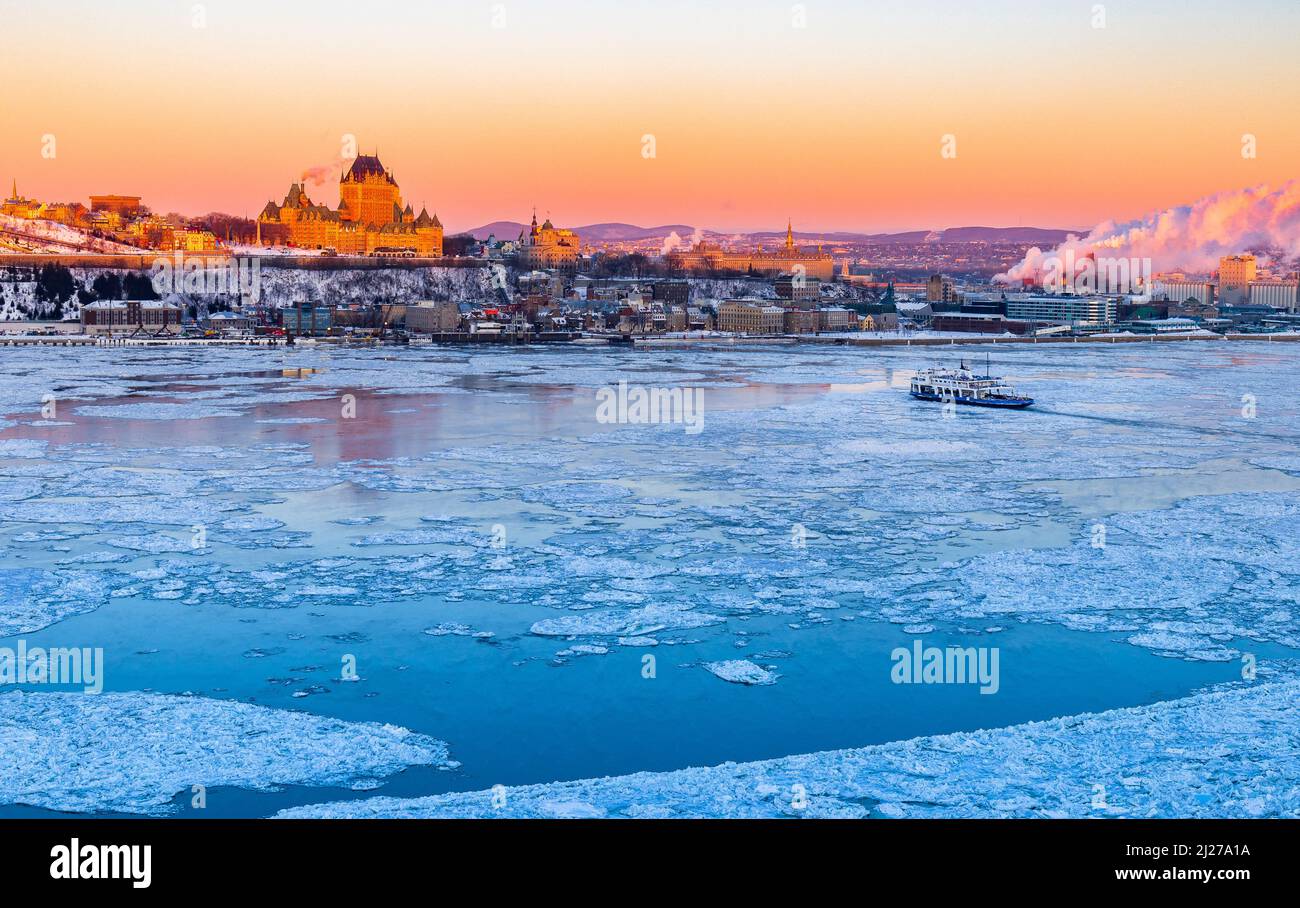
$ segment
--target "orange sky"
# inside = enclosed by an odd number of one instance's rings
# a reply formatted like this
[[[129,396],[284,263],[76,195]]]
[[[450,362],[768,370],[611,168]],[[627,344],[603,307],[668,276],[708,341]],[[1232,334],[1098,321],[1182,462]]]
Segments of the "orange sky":
[[[23,194],[49,200],[85,200],[90,193],[140,194],[156,211],[255,213],[310,167],[337,164],[345,134],[381,156],[416,209],[426,203],[452,232],[497,219],[527,220],[533,205],[562,225],[618,220],[645,225],[679,223],[718,229],[796,228],[876,231],[980,224],[1079,227],[1191,201],[1208,193],[1300,176],[1300,62],[1291,45],[1300,28],[1300,5],[1283,0],[1106,3],[1105,28],[1093,28],[1093,3],[949,2],[596,2],[282,3],[219,0],[197,5],[159,0],[112,4],[66,1],[5,4],[5,56],[0,59],[0,178],[16,177]],[[318,202],[338,203],[332,180],[310,190]],[[1257,158],[1241,157],[1245,133],[1256,136]],[[956,159],[941,157],[943,136],[956,136]],[[655,135],[656,157],[642,157],[644,134]],[[54,136],[55,157],[42,156],[45,135]]]

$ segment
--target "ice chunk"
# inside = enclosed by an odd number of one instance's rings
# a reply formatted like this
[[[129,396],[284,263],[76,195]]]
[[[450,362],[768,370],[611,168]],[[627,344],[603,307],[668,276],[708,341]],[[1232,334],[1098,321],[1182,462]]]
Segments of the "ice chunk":
[[[592,612],[546,619],[532,624],[531,633],[541,636],[567,636],[584,635],[637,637],[666,629],[690,629],[721,623],[723,619],[717,616],[677,606],[650,605],[643,608],[618,611]]]
[[[776,673],[763,668],[748,660],[727,660],[705,663],[702,667],[723,680],[739,684],[759,686],[774,684],[780,676]]]
[[[196,785],[266,789],[279,784],[347,785],[416,765],[448,765],[448,751],[441,741],[392,725],[352,722],[224,700],[133,692],[96,695],[16,692],[0,694],[0,803],[19,803],[68,812],[116,811],[141,814],[170,813],[172,796]]]
[[[72,616],[95,610],[108,600],[105,576],[97,572],[81,570],[58,570],[54,571],[20,568],[0,568],[0,637],[34,632]]]

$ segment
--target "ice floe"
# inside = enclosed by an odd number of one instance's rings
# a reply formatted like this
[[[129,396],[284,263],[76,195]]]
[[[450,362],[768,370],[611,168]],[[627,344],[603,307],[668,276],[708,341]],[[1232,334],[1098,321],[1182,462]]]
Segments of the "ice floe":
[[[17,692],[0,693],[0,803],[25,804],[58,811],[157,814],[170,813],[172,797],[197,785],[266,789],[283,784],[350,786],[356,781],[388,775],[413,765],[447,766],[448,750],[441,741],[391,725],[351,722],[232,701],[147,693],[105,693],[97,695]]]
[[[0,568],[0,637],[34,632],[72,616],[92,611],[107,602],[108,592],[105,578],[98,572],[87,570],[44,570],[21,568]]]
[[[705,663],[703,667],[717,677],[729,682],[745,685],[760,686],[774,684],[780,676],[774,672],[759,666],[748,660],[726,660]]]
[[[856,749],[816,753],[758,762],[405,799],[382,797],[305,806],[279,812],[280,818],[538,818],[559,816],[697,818],[997,818],[1300,817],[1300,720],[1296,708],[1300,684],[1293,676],[1268,680],[1261,680],[1172,701],[989,730],[926,737]]]

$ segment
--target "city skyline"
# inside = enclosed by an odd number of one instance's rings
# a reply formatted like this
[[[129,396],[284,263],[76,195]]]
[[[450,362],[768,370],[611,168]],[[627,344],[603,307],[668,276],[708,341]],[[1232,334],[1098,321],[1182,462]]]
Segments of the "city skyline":
[[[5,17],[14,51],[0,62],[0,77],[20,87],[39,74],[39,88],[13,92],[3,101],[8,140],[0,150],[0,170],[31,197],[74,200],[107,191],[140,195],[155,211],[249,216],[306,173],[312,190],[336,181],[347,143],[382,154],[413,206],[438,212],[450,235],[501,219],[523,221],[534,205],[560,223],[687,224],[723,232],[779,229],[789,217],[809,231],[885,232],[973,225],[1085,229],[1248,186],[1285,184],[1300,156],[1300,126],[1282,113],[1297,106],[1300,65],[1284,46],[1300,14],[1284,3],[1259,0],[1228,9],[1204,3],[1084,4],[1024,17],[1008,2],[955,11],[938,4],[726,4],[690,13],[676,2],[614,10],[598,5],[485,4],[481,7],[413,10],[381,1],[360,17],[331,6],[265,10],[231,0],[218,4],[140,4],[127,11],[66,3],[56,15],[30,3],[12,4]],[[1220,35],[1252,22],[1253,54],[1219,52]],[[127,52],[110,56],[93,92],[86,87],[87,56],[104,43]],[[1152,35],[1186,61],[1171,79]]]

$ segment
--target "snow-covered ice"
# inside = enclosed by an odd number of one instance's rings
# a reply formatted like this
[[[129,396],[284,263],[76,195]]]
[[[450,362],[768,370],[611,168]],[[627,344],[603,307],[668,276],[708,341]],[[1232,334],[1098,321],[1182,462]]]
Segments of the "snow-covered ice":
[[[699,684],[718,701],[766,706],[796,695],[811,663],[829,659],[850,676],[871,656],[836,645],[854,634],[879,631],[882,660],[899,637],[1000,635],[1010,643],[1084,634],[1090,647],[1221,679],[1243,655],[1300,649],[1300,406],[1277,378],[1300,369],[1300,344],[994,350],[995,367],[1037,396],[1039,406],[1013,415],[961,411],[955,420],[905,394],[910,372],[950,353],[889,348],[634,350],[327,349],[306,344],[290,351],[219,348],[5,349],[0,388],[0,634],[100,635],[128,641],[115,677],[137,687],[253,698],[275,695],[306,707],[371,696],[347,707],[386,719],[420,698],[384,679],[446,670],[447,713],[476,708],[455,685],[464,677],[508,706],[601,671],[609,679],[653,656],[674,684],[645,685],[646,704]],[[703,388],[708,416],[699,435],[668,425],[602,425],[595,420],[595,390],[619,382]],[[208,636],[232,643],[231,662],[276,667],[234,680],[223,673],[176,676],[171,655]],[[327,692],[299,667],[335,662],[345,652],[364,660],[364,682]],[[826,808],[912,814],[926,801],[867,796]],[[609,815],[652,815],[674,807],[636,799],[588,806]],[[617,684],[556,707],[611,714]],[[563,815],[589,802],[560,793],[538,802],[537,815]],[[1240,809],[1224,787],[1201,791],[1207,811]],[[1223,695],[1225,710],[1253,711],[1250,691]],[[42,394],[57,388],[57,419],[42,418]],[[1258,396],[1256,419],[1240,414],[1245,392]],[[440,736],[437,729],[399,712],[401,724]],[[342,396],[353,395],[357,418],[341,417]],[[1172,690],[1163,676],[1141,690]],[[1015,793],[980,806],[1013,805]],[[1042,785],[1033,803],[1054,804]],[[944,810],[966,809],[953,793]],[[764,721],[791,722],[775,708]],[[538,664],[547,675],[521,681]]]
[[[703,667],[717,677],[725,681],[745,685],[768,685],[776,683],[779,675],[748,660],[725,660],[705,663]]]
[[[544,818],[548,817],[781,818],[999,818],[1300,817],[1300,746],[1295,705],[1300,697],[1300,681],[1291,676],[1196,694],[1181,700],[990,730],[927,737],[857,749],[808,754],[760,762],[537,785],[409,799],[382,798],[311,805],[279,812],[280,818]]]
[[[0,803],[17,803],[70,812],[111,811],[150,814],[170,813],[172,797],[197,785],[266,789],[279,784],[349,785],[356,780],[387,775],[412,765],[448,765],[447,747],[440,741],[390,725],[349,722],[232,701],[145,693],[78,694],[10,692],[0,696]]]

